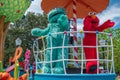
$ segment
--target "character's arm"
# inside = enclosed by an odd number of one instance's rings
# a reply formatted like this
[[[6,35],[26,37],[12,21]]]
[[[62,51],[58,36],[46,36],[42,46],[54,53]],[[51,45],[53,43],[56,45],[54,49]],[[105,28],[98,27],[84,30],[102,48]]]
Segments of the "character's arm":
[[[113,27],[115,23],[110,21],[111,20],[107,20],[107,21],[102,24],[103,25],[97,26],[96,25],[96,30],[100,31],[100,32],[106,29]]]
[[[58,26],[59,24],[61,28],[63,30],[68,30],[68,23],[69,25],[68,21],[68,17],[65,15],[61,15],[57,21],[58,22]]]
[[[31,34],[34,36],[43,36],[47,35],[49,31],[49,27],[48,27],[44,29],[36,28],[35,28],[31,30]]]

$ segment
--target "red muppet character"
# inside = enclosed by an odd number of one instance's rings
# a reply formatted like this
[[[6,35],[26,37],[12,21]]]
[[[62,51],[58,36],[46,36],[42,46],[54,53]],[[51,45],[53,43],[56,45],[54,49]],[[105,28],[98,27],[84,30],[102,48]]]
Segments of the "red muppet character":
[[[99,27],[99,19],[95,15],[94,11],[92,14],[92,12],[90,13],[89,14],[84,20],[84,25],[83,30],[86,31],[100,31],[100,32],[108,28],[109,28],[113,27],[115,23],[110,21],[111,20],[108,20],[101,25]],[[86,46],[96,46],[96,33],[85,33],[85,36],[83,40],[83,45]],[[84,47],[84,51],[86,59],[86,60],[89,59],[97,59],[97,55],[96,48]],[[87,61],[86,64],[86,73],[91,74],[97,73],[97,61]]]

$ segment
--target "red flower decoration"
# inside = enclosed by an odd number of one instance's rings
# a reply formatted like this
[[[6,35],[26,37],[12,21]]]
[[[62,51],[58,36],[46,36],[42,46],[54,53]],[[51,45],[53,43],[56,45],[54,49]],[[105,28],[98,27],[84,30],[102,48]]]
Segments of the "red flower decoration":
[[[21,11],[22,10],[17,10],[17,13],[20,13]]]

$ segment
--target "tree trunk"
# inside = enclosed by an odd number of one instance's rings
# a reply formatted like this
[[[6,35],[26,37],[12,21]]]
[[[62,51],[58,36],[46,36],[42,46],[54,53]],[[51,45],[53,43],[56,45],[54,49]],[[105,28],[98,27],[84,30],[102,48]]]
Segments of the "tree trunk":
[[[0,19],[0,61],[2,61],[3,63],[4,59],[4,45],[7,33],[9,25],[9,22],[5,23],[5,16],[2,16]]]

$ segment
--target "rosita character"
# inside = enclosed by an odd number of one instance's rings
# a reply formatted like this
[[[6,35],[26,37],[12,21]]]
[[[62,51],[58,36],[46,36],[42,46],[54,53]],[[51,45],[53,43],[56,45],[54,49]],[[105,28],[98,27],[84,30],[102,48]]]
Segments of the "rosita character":
[[[69,24],[68,22],[68,18],[67,18],[65,10],[62,8],[56,8],[52,10],[48,13],[48,19],[49,23],[47,27],[48,28],[43,29],[37,28],[33,29],[31,32],[33,36],[42,36],[49,35],[46,37],[47,43],[47,48],[50,48],[51,46],[51,42],[52,44],[52,47],[56,47],[61,46],[63,45],[63,40],[64,34],[52,34],[54,33],[68,31]],[[58,60],[62,59],[62,48],[56,48],[58,49],[54,48],[56,49],[52,49],[52,53],[51,52],[51,50],[49,49],[46,51],[45,56],[46,61],[50,61],[50,55],[51,53],[52,55],[52,60]],[[63,61],[58,61],[60,62],[53,62],[52,65],[52,70],[54,74],[59,74],[64,73],[63,65]],[[44,67],[43,68],[45,73],[51,73],[51,68],[50,63],[46,63]],[[68,51],[65,47],[64,51],[64,58],[67,59],[68,55]],[[67,36],[65,37],[64,46],[66,46],[68,44],[68,40]],[[52,37],[52,42],[50,40]],[[65,65],[66,67],[66,63],[65,61]]]

